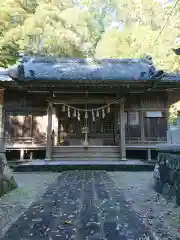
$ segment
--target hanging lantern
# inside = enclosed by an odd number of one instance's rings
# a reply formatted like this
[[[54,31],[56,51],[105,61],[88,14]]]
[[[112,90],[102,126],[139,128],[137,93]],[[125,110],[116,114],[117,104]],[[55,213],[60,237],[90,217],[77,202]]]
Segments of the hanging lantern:
[[[74,109],[74,111],[73,116],[76,117],[76,109]]]
[[[92,111],[92,117],[93,123],[95,121],[95,117],[93,109]]]
[[[99,117],[99,110],[97,108],[96,117]]]
[[[68,118],[70,118],[70,107],[68,105]]]
[[[105,112],[103,108],[102,111],[102,118],[105,118]]]
[[[63,103],[62,110],[64,113],[66,109],[65,110],[65,105]]]
[[[78,109],[78,113],[77,116],[79,122],[80,120],[80,113]]]
[[[110,113],[110,106],[108,105],[107,109],[107,113]]]
[[[85,119],[88,119],[88,112],[86,110],[85,115]]]

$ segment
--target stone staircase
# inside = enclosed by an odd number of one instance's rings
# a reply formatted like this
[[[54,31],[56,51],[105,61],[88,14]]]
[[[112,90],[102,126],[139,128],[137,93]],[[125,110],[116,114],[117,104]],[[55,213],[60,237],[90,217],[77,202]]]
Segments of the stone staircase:
[[[120,156],[119,147],[117,146],[90,146],[86,151],[83,146],[55,146],[53,147],[52,156],[52,160],[65,161],[118,161],[120,160]]]

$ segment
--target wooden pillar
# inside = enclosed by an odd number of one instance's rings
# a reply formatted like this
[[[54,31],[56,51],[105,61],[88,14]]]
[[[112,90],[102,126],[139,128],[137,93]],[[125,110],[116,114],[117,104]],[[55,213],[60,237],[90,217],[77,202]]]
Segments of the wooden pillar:
[[[151,149],[148,149],[148,161],[149,161],[153,160],[151,158]]]
[[[33,152],[31,150],[30,155],[30,160],[34,159],[33,158]]]
[[[169,110],[169,109],[168,107],[166,111],[166,115],[167,129],[166,134],[167,142],[170,143],[172,142],[171,133],[170,125],[169,120],[170,115]]]
[[[58,143],[58,121],[57,112],[57,108],[55,107],[53,107],[53,111],[52,120],[53,124],[52,129],[53,129],[55,134],[54,139],[54,145],[57,145]]]
[[[4,90],[2,87],[0,90],[0,153],[3,153],[5,158],[5,154],[6,150],[5,148],[4,133],[4,113],[3,109],[4,101]]]
[[[20,149],[20,160],[24,160],[24,149]]]
[[[52,148],[51,146],[52,142],[52,118],[53,110],[53,106],[51,102],[48,103],[47,114],[48,119],[47,130],[47,136],[46,151],[46,160],[51,160],[51,156]]]
[[[141,133],[141,142],[144,142],[145,138],[145,131],[144,118],[144,111],[140,111],[140,125],[141,131],[140,129]]]
[[[121,160],[126,160],[126,153],[125,138],[125,125],[124,110],[124,101],[123,99],[120,105],[120,152]]]
[[[4,116],[3,111],[4,97],[4,89],[1,88],[0,91],[0,138],[2,139],[4,135],[3,132],[4,134],[4,129],[3,114]]]

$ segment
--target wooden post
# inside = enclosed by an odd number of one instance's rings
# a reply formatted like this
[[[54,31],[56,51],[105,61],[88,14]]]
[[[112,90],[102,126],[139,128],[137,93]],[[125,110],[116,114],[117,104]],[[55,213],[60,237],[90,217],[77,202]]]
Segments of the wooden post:
[[[167,125],[167,129],[166,134],[167,132],[166,137],[167,142],[171,143],[172,142],[171,133],[170,125],[169,120],[170,113],[169,112],[169,108],[167,108],[166,113],[166,119]]]
[[[5,147],[4,132],[4,113],[3,109],[4,101],[4,90],[2,87],[0,90],[0,152],[4,154],[6,150]]]
[[[24,160],[24,149],[21,149],[20,152],[20,160]]]
[[[141,143],[143,143],[145,139],[145,132],[144,119],[144,112],[142,111],[140,111],[140,121],[141,135]]]
[[[34,159],[33,158],[33,152],[31,150],[30,155],[30,160]]]
[[[52,120],[53,106],[51,102],[48,103],[47,114],[48,119],[47,132],[47,136],[46,151],[46,160],[51,160],[51,155],[52,149],[51,145],[52,145]]]
[[[55,135],[54,140],[54,145],[57,145],[58,143],[58,121],[57,112],[57,108],[53,107],[53,116],[52,117],[53,121],[52,119],[53,123],[53,127],[52,127],[54,130]]]
[[[121,160],[126,160],[126,153],[125,138],[125,126],[124,111],[124,101],[123,99],[120,105],[120,152]]]
[[[4,127],[3,118],[3,110],[4,96],[4,89],[1,88],[0,91],[0,137],[2,141],[2,137],[4,136],[3,132],[4,133],[3,125]]]
[[[148,149],[148,161],[151,161],[151,149]]]

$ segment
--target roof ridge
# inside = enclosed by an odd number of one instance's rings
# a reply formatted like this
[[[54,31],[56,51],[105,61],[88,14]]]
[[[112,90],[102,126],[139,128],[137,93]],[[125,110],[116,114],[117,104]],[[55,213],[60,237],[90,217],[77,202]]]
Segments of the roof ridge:
[[[19,60],[22,62],[27,62],[31,61],[33,63],[72,63],[87,64],[94,63],[99,64],[110,63],[108,64],[129,63],[141,63],[139,62],[150,63],[145,59],[141,59],[123,58],[72,58],[62,57],[44,56],[35,56],[25,55]]]

